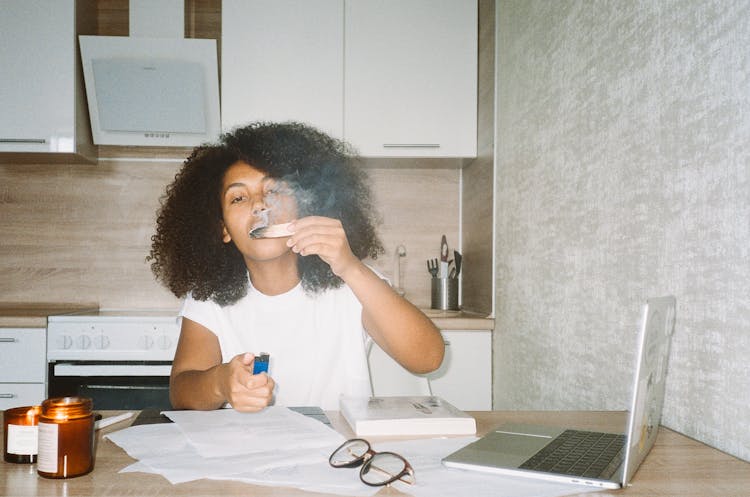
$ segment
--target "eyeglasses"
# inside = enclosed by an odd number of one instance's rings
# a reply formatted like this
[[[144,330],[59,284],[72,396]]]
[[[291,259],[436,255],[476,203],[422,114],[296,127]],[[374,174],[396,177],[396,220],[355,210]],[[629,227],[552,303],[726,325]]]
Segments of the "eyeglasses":
[[[361,465],[359,476],[362,482],[371,486],[382,486],[389,485],[398,479],[407,484],[412,485],[416,482],[413,469],[406,459],[399,455],[392,452],[376,452],[372,450],[369,442],[363,439],[350,439],[334,450],[329,459],[330,465],[335,468],[354,468]]]

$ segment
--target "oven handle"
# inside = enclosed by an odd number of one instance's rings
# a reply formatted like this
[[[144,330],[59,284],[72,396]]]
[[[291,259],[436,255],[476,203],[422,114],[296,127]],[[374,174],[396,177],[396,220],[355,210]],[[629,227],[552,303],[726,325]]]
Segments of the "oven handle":
[[[171,370],[171,365],[114,365],[110,364],[104,365],[80,365],[65,363],[58,363],[54,365],[54,372],[55,376],[65,377],[94,376],[102,377],[107,376],[170,376]]]

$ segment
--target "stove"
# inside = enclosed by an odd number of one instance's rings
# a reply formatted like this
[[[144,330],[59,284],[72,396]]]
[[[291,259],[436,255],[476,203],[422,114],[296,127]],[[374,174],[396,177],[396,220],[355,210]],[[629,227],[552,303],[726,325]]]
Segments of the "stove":
[[[78,395],[92,398],[96,409],[139,409],[150,408],[171,409],[168,398],[169,377],[179,335],[180,327],[177,310],[129,310],[103,309],[49,316],[47,331],[48,393],[50,397]]]

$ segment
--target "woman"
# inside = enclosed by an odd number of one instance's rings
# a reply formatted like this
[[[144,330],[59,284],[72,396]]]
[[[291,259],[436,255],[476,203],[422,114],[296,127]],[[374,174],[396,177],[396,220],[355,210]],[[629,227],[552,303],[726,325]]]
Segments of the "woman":
[[[310,127],[296,123],[255,123],[222,136],[218,144],[197,147],[168,188],[157,219],[157,227],[149,257],[154,274],[178,297],[186,297],[181,312],[182,326],[170,380],[170,399],[175,409],[216,409],[228,403],[239,411],[257,411],[272,403],[287,405],[318,405],[326,409],[337,409],[340,395],[367,396],[371,391],[365,351],[369,337],[410,372],[427,373],[440,367],[445,349],[440,333],[425,315],[398,294],[361,259],[383,253],[376,232],[370,193],[363,171],[357,167],[346,145]],[[271,372],[252,375],[254,354],[263,351],[271,354]],[[257,239],[248,233],[269,224],[282,224],[282,237]]]

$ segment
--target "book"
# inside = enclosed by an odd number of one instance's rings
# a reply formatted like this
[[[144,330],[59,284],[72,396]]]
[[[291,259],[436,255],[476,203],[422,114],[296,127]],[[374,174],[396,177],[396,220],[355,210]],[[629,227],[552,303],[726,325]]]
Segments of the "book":
[[[438,396],[382,396],[369,398],[341,397],[340,402],[341,412],[357,436],[433,435],[472,435],[476,433],[476,423],[474,418]]]

